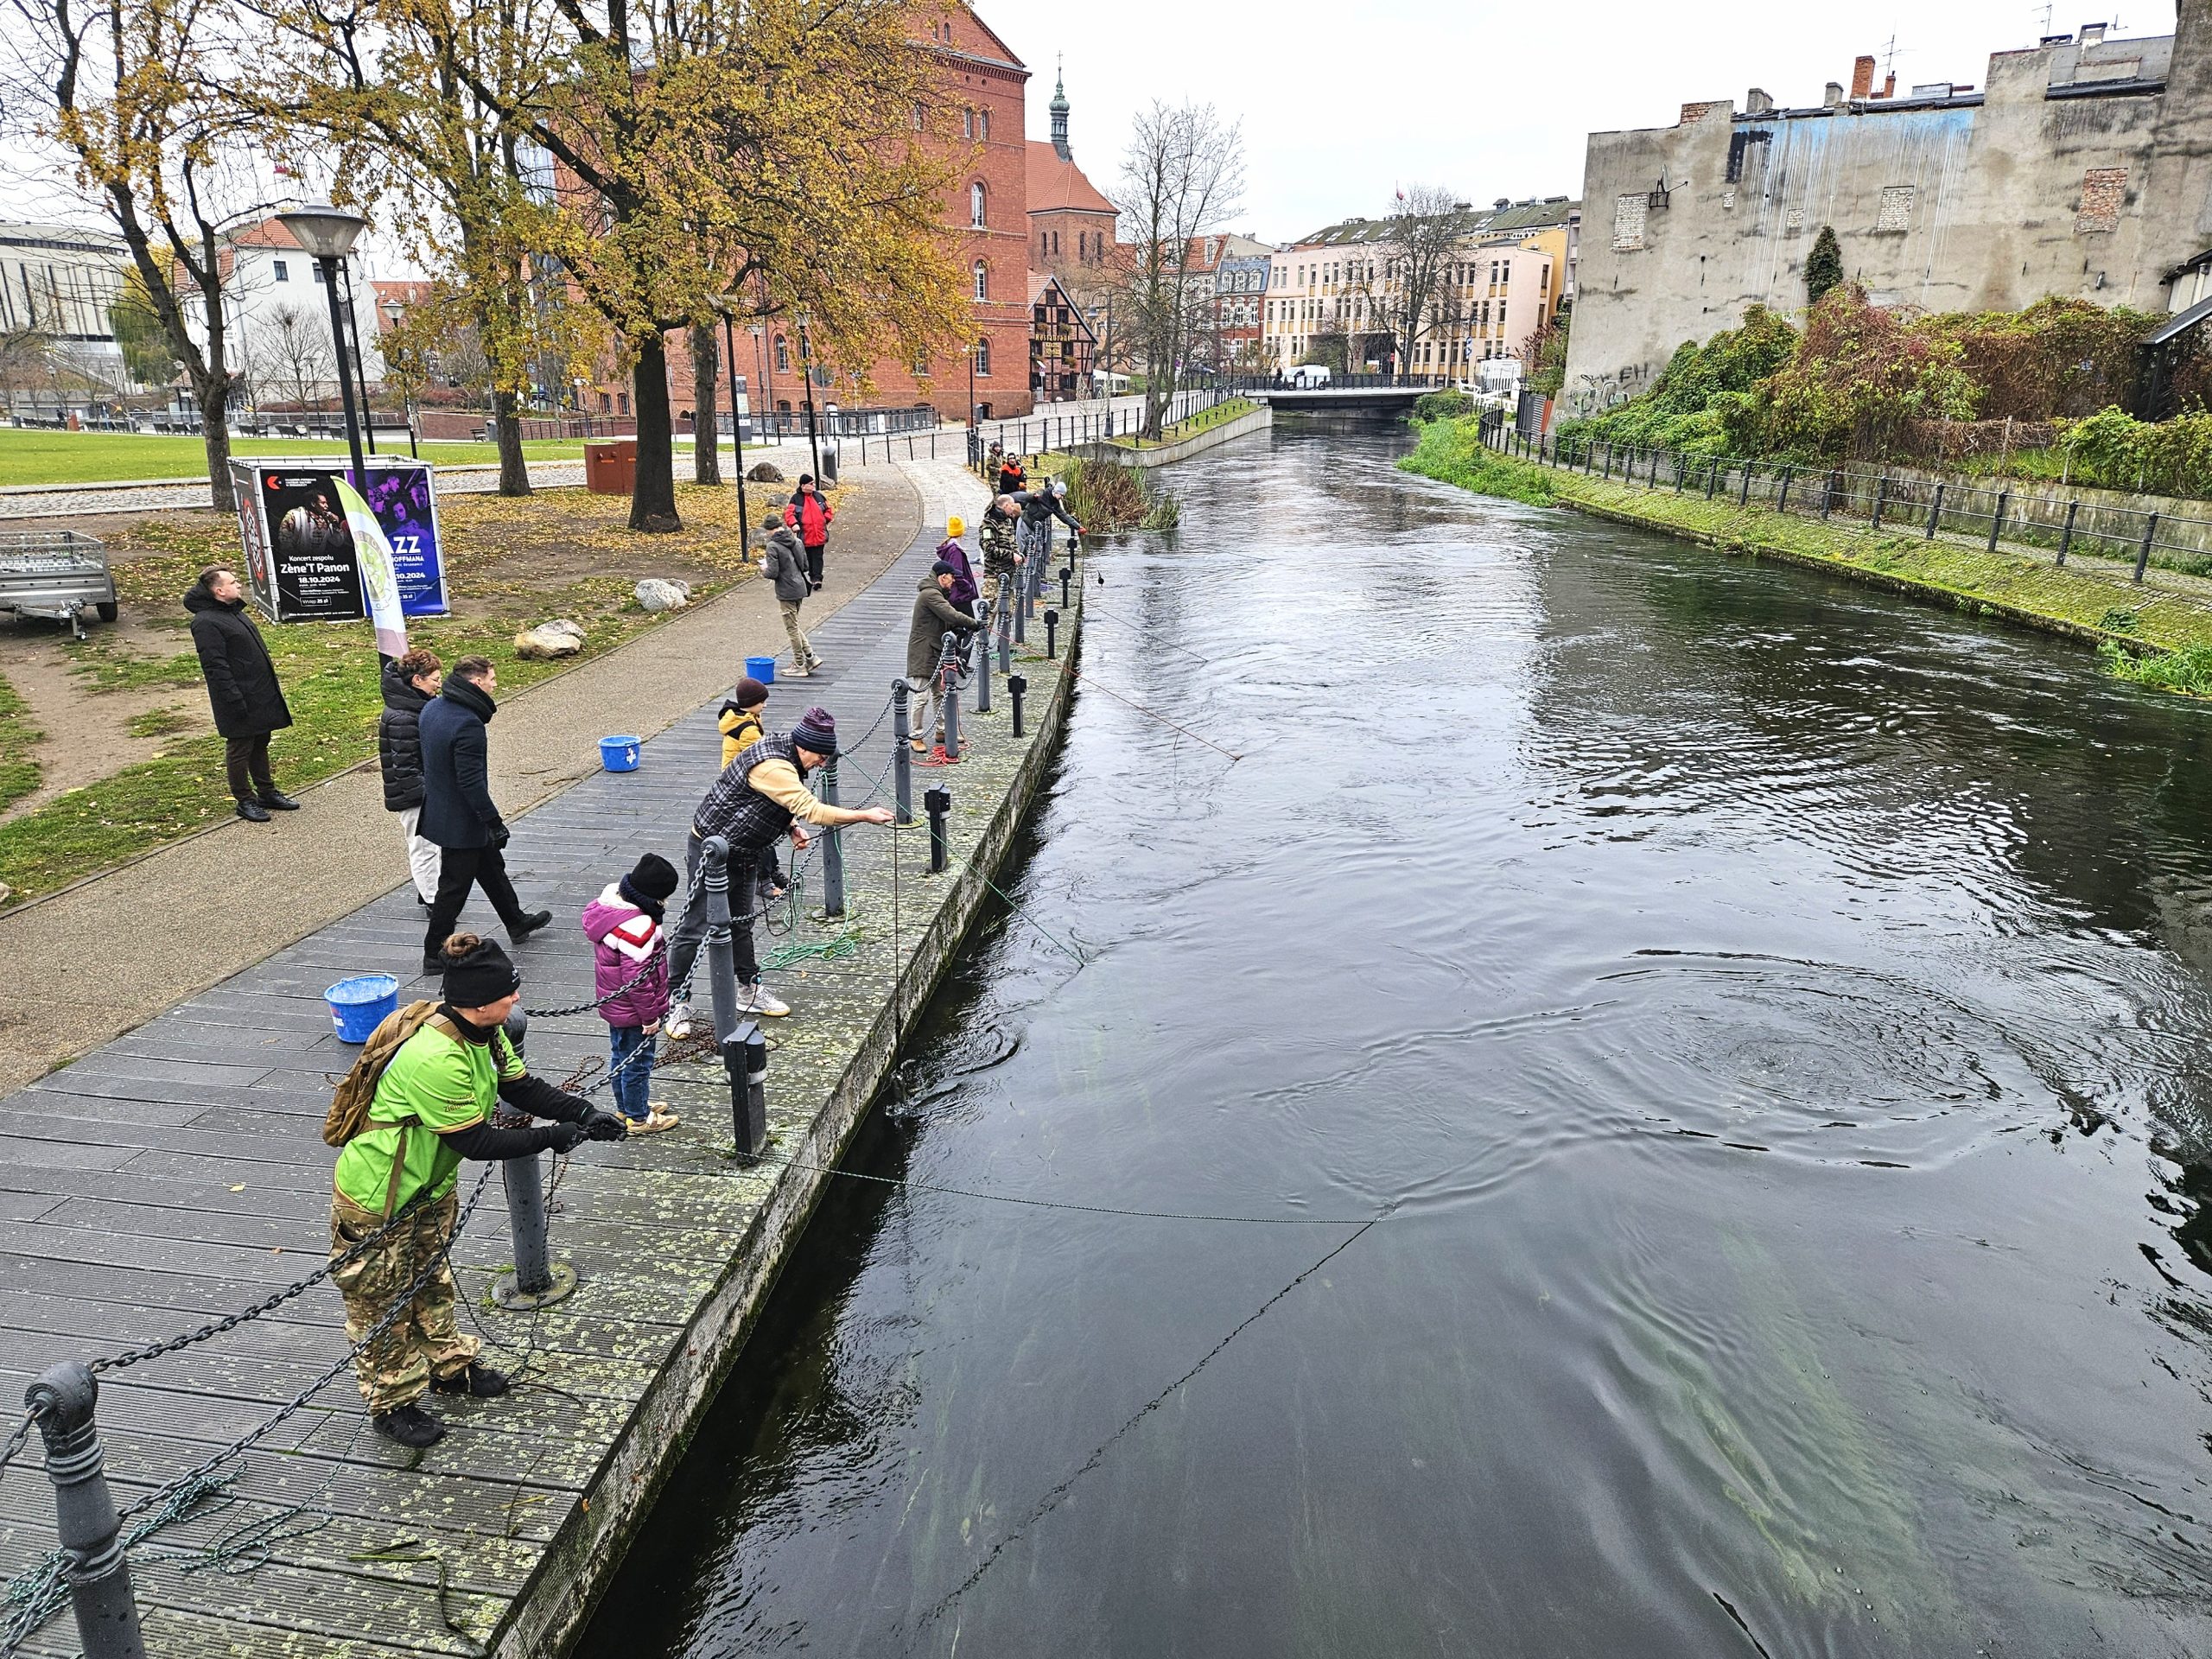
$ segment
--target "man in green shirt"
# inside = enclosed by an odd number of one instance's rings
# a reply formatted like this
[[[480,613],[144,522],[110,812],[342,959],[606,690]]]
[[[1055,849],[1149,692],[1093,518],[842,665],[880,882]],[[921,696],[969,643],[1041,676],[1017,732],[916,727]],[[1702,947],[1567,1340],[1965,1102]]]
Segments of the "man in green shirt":
[[[334,1177],[331,1254],[337,1258],[397,1217],[372,1249],[333,1274],[345,1300],[358,1377],[377,1433],[411,1449],[427,1447],[443,1437],[443,1424],[417,1403],[425,1389],[486,1398],[507,1392],[508,1378],[477,1360],[478,1342],[460,1331],[454,1318],[456,1289],[447,1252],[458,1217],[457,1178],[463,1158],[496,1160],[573,1148],[580,1141],[622,1139],[621,1120],[530,1074],[505,1037],[503,1024],[519,1001],[519,975],[501,947],[463,932],[446,941],[442,1005],[391,1056],[377,1084],[366,1125],[340,1152]],[[490,1122],[493,1108],[499,1102],[551,1122],[508,1129]]]

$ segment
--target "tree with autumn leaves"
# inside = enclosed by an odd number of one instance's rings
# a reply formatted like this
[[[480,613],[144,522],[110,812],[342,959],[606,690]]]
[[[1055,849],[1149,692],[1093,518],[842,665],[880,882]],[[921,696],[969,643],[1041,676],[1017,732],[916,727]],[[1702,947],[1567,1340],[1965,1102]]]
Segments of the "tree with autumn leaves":
[[[200,398],[218,500],[229,492],[222,416],[232,385],[219,301],[225,234],[266,207],[219,214],[210,202],[213,176],[267,181],[282,162],[305,176],[327,170],[334,200],[372,211],[440,276],[435,305],[469,327],[489,361],[506,486],[524,489],[518,404],[549,358],[581,365],[611,346],[632,372],[639,449],[632,527],[677,529],[665,353],[671,331],[709,327],[720,317],[803,319],[819,363],[861,376],[874,360],[940,355],[973,331],[945,202],[958,158],[923,37],[944,6],[927,0],[667,0],[634,10],[628,0],[111,0],[80,14],[81,0],[6,0],[30,26],[16,85],[35,90],[29,133],[67,148],[79,176],[118,219],[153,305]]]

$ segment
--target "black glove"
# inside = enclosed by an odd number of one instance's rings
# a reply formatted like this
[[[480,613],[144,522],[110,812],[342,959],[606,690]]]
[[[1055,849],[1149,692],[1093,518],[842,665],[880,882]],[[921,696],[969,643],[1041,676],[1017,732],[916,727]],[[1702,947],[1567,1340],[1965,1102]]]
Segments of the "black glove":
[[[511,830],[505,823],[503,822],[495,825],[491,833],[491,845],[496,849],[504,849],[508,843],[511,838]]]
[[[587,1131],[583,1125],[571,1122],[556,1122],[542,1126],[538,1131],[544,1149],[561,1154],[568,1153],[586,1138]]]
[[[582,1128],[585,1138],[596,1141],[622,1141],[628,1132],[623,1119],[617,1114],[603,1110],[593,1110],[584,1122]]]

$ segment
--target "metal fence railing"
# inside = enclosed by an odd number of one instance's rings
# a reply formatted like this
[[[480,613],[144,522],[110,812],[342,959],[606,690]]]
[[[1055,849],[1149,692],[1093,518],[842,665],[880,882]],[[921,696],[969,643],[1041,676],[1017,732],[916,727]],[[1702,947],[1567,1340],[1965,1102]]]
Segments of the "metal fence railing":
[[[2059,566],[2073,553],[2129,562],[2137,583],[2152,563],[2188,571],[2212,570],[2212,520],[2153,508],[2133,508],[2069,494],[2015,488],[2000,480],[1984,485],[1858,467],[1706,456],[1672,449],[1523,434],[1501,420],[1484,423],[1483,441],[1499,453],[1629,486],[1705,498],[1826,520],[1861,520],[1872,529],[1979,540],[1990,553],[2007,546],[2050,552]]]

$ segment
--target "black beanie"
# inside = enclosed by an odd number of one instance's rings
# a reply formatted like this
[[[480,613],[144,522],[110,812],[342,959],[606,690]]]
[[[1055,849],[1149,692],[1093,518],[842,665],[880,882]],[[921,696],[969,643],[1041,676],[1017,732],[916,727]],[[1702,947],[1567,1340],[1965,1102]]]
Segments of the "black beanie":
[[[671,862],[657,854],[648,853],[643,855],[631,872],[619,883],[620,892],[658,916],[679,884],[677,874]]]
[[[497,1001],[519,989],[519,974],[505,951],[495,942],[481,941],[458,959],[448,959],[442,976],[442,997],[448,1005],[457,1009],[480,1007]]]

